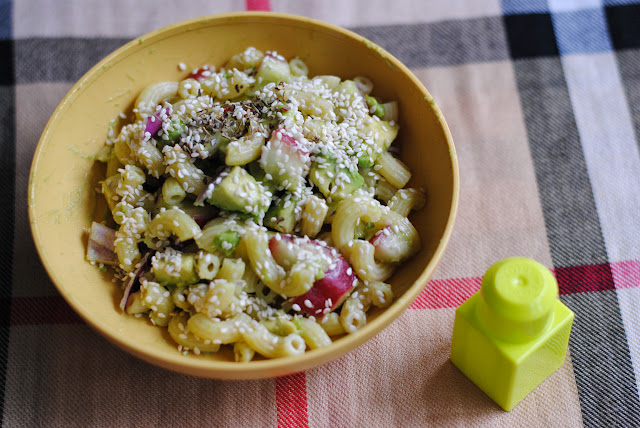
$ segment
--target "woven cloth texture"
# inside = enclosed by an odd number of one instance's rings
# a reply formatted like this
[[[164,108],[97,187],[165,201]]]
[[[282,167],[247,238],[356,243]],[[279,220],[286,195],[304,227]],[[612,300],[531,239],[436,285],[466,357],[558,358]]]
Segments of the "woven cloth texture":
[[[0,299],[0,418],[4,426],[124,427],[129,426],[314,427],[399,426],[640,426],[640,325],[640,1],[617,0],[365,0],[343,1],[250,0],[192,1],[147,0],[0,0],[0,208],[2,245]],[[51,113],[76,80],[103,57],[131,39],[168,24],[202,15],[243,10],[269,10],[313,17],[348,28],[381,45],[408,66],[432,93],[447,120],[457,147],[461,176],[459,212],[450,244],[434,277],[406,312],[373,339],[347,355],[312,370],[282,378],[243,382],[208,380],[181,375],[152,366],[116,348],[80,321],[59,295],[40,263],[30,234],[26,203],[29,169],[38,139]],[[513,255],[531,257],[552,268],[559,282],[561,300],[576,313],[565,364],[511,411],[505,413],[448,361],[455,308],[479,289],[482,274],[494,261]]]

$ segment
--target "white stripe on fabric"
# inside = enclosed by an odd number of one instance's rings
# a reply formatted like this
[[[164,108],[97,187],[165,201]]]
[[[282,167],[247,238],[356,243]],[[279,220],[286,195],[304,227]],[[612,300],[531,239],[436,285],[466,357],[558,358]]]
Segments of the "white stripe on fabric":
[[[609,260],[613,264],[633,260],[640,260],[640,247],[637,240],[640,235],[640,223],[637,218],[640,211],[640,155],[616,63],[615,54],[610,52],[590,55],[570,55],[562,58],[565,74],[592,188]],[[622,319],[630,349],[637,387],[640,383],[640,327],[637,315],[640,304],[640,289],[634,287],[629,289],[617,290]],[[629,278],[622,278],[614,273],[614,283],[627,282]]]
[[[640,307],[640,287],[637,286],[638,278],[635,278],[636,285],[635,287],[617,290],[619,304],[626,335],[627,342],[629,347],[630,356],[636,378],[636,386],[640,395],[640,384],[638,381],[640,377]],[[628,281],[630,278],[622,278],[618,276],[615,267],[612,267],[614,282],[623,281]]]
[[[302,15],[343,26],[388,25],[395,24],[422,23],[450,20],[460,20],[490,16],[498,16],[502,14],[500,0],[454,0],[446,2],[429,2],[426,8],[424,0],[395,0],[391,3],[387,0],[358,0],[354,1],[330,0],[307,2],[296,0],[272,0],[271,4],[273,11]],[[419,13],[427,9],[427,13]]]
[[[136,37],[170,24],[183,20],[211,14],[245,10],[245,0],[189,0],[188,8],[181,2],[166,0],[140,0],[133,2],[126,0],[85,0],[81,2],[74,2],[54,0],[22,0],[13,2],[14,38],[45,37]]]
[[[614,53],[609,52],[589,55],[570,55],[562,58],[570,96],[589,174],[603,234],[610,263],[628,260],[640,260],[640,246],[637,241],[640,234],[640,223],[637,218],[640,211],[640,155],[633,128]]]
[[[550,12],[561,12],[574,11],[602,7],[602,0],[548,0],[549,8]]]

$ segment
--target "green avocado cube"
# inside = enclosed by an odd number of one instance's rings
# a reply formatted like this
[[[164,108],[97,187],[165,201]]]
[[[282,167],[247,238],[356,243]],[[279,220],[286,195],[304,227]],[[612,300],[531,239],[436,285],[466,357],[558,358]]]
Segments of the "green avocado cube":
[[[256,216],[261,216],[270,204],[270,196],[267,189],[258,183],[249,173],[239,166],[234,166],[222,179],[219,183],[215,185],[213,192],[207,202],[222,209],[240,212]]]
[[[292,233],[296,224],[295,210],[297,203],[289,198],[282,198],[277,200],[275,204],[270,207],[265,216],[264,225],[282,233]]]
[[[391,125],[389,122],[380,120],[380,121],[375,120],[370,123],[365,125],[359,133],[363,140],[360,146],[361,153],[358,158],[358,165],[365,168],[373,166],[375,161],[379,155],[388,149],[397,136],[399,128],[397,124]]]
[[[343,199],[363,186],[364,182],[364,178],[356,171],[351,171],[347,168],[337,169],[336,160],[329,154],[325,155],[317,155],[315,160],[312,164],[310,171],[310,180],[320,191],[327,198],[331,197],[335,199]]]

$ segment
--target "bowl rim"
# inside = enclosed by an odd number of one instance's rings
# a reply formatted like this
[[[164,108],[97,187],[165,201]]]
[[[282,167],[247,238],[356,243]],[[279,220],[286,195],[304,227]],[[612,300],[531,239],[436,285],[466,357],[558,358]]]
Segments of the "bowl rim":
[[[114,344],[145,361],[176,371],[197,376],[224,379],[262,379],[305,370],[345,355],[377,334],[403,312],[426,286],[442,258],[446,246],[450,238],[457,213],[459,194],[459,167],[453,139],[442,113],[431,95],[417,77],[401,62],[381,47],[367,39],[345,28],[316,19],[285,13],[250,11],[207,15],[174,23],[135,38],[105,57],[82,76],[72,87],[58,105],[45,126],[34,153],[30,171],[28,189],[28,210],[31,233],[40,259],[57,290],[78,315],[91,327]],[[34,179],[44,146],[62,110],[71,103],[80,89],[100,77],[102,69],[132,47],[143,42],[161,41],[164,35],[178,29],[199,25],[205,26],[209,22],[241,19],[254,18],[270,20],[286,20],[319,27],[365,44],[406,75],[429,102],[445,135],[451,159],[453,192],[449,209],[449,215],[442,237],[426,267],[410,287],[386,309],[355,334],[345,335],[328,347],[311,350],[297,356],[252,361],[248,364],[200,358],[185,358],[179,353],[170,357],[158,356],[147,350],[136,347],[134,341],[129,341],[102,326],[78,305],[59,285],[62,281],[43,249],[44,244],[38,232],[39,226],[34,220],[36,214],[35,189]]]

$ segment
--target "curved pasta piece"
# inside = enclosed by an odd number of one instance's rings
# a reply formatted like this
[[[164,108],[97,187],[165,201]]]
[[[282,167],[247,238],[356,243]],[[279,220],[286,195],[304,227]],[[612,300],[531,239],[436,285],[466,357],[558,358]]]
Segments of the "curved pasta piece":
[[[218,273],[217,278],[222,279],[229,281],[238,281],[242,280],[245,270],[245,265],[244,261],[240,258],[235,259],[229,258],[224,258],[220,269]]]
[[[375,164],[380,168],[376,171],[391,184],[397,188],[402,188],[407,184],[411,177],[411,173],[407,166],[387,151],[385,151],[376,159]]]
[[[216,352],[220,349],[220,344],[214,344],[209,340],[202,340],[189,331],[188,326],[189,313],[181,312],[170,319],[168,326],[168,332],[174,341],[181,347],[196,351],[196,349],[201,352]]]
[[[255,352],[247,343],[243,341],[239,341],[234,344],[234,358],[236,362],[249,362],[254,358]]]
[[[312,349],[329,346],[332,342],[329,336],[322,326],[315,321],[306,317],[297,316],[293,318],[293,323],[295,324],[308,347]]]
[[[188,78],[179,82],[178,95],[183,99],[187,99],[191,96],[197,96],[201,87],[199,81],[193,78]]]
[[[268,245],[268,238],[266,233],[255,230],[248,230],[243,237],[247,254],[253,269],[266,286],[275,291],[278,289],[286,274],[283,268],[277,264],[270,251]]]
[[[341,325],[346,332],[351,333],[356,331],[366,325],[367,318],[366,317],[366,310],[358,297],[354,297],[352,296],[346,300],[340,312],[339,319]]]
[[[298,77],[302,76],[306,77],[309,71],[308,67],[304,61],[299,58],[294,58],[289,61],[290,70],[293,77]]]
[[[190,157],[184,152],[180,146],[177,145],[172,147],[167,146],[163,149],[163,153],[166,165],[166,171],[179,182],[185,192],[198,195],[204,191],[206,186],[204,182],[205,176],[203,171],[196,167]]]
[[[248,257],[255,272],[266,286],[277,293],[289,297],[293,297],[301,295],[310,290],[318,276],[322,271],[319,265],[311,261],[301,261],[293,265],[288,273],[275,260],[269,249],[268,238],[267,233],[256,230],[248,230],[244,236],[246,249]]]
[[[385,209],[376,225],[382,229],[370,240],[375,248],[375,257],[378,261],[390,263],[399,263],[404,262],[420,250],[421,246],[420,236],[415,228],[407,218],[389,209]]]
[[[241,137],[239,140],[230,142],[227,146],[227,151],[225,159],[226,166],[238,166],[245,165],[259,158],[261,154],[265,139],[264,135],[257,129],[252,134]]]
[[[151,115],[155,112],[156,106],[164,101],[169,99],[177,95],[179,87],[179,83],[174,81],[167,81],[154,83],[146,87],[140,94],[136,100],[135,104],[137,110],[136,115],[138,119],[142,119]]]
[[[236,295],[236,291],[238,287],[238,283],[221,279],[216,279],[207,285],[203,284],[191,288],[188,298],[188,301],[193,305],[196,312],[204,314],[210,318],[220,317],[218,316],[228,317],[241,312],[244,307]]]
[[[241,329],[244,330],[247,324],[251,319],[247,314],[239,314],[227,320],[222,321],[218,320],[215,321],[203,314],[198,313],[190,317],[187,324],[187,328],[195,335],[200,338],[205,340],[209,340],[214,344],[224,344],[235,343],[242,339]]]
[[[354,240],[348,251],[348,258],[357,276],[361,279],[367,281],[383,281],[389,278],[393,273],[395,269],[395,265],[375,260],[375,248],[370,242],[361,240]]]
[[[342,201],[339,205],[333,219],[332,228],[332,239],[335,246],[340,252],[344,251],[349,243],[354,239],[356,226],[359,220],[369,222],[377,222],[381,214],[381,209],[379,203],[367,196],[359,196],[353,196]]]
[[[320,232],[329,209],[325,200],[316,196],[310,196],[307,200],[304,206],[300,221],[301,225],[301,233],[311,238],[313,238]]]
[[[411,188],[398,190],[392,198],[388,201],[387,206],[392,210],[405,217],[407,217],[411,211],[422,209],[426,202],[425,194],[419,190]]]
[[[154,177],[159,178],[165,171],[164,159],[163,155],[153,142],[147,139],[140,140],[135,138],[132,138],[129,144],[130,150],[134,153],[138,160],[148,171]]]
[[[364,76],[357,76],[353,79],[357,86],[364,95],[368,95],[372,92],[374,84],[373,83],[370,79]]]
[[[173,234],[177,236],[182,242],[200,236],[201,230],[195,220],[183,211],[174,207],[174,208],[163,211],[154,217],[148,227],[148,234],[155,237],[166,239]]]
[[[258,353],[268,358],[276,358],[295,355],[299,355],[304,353],[306,349],[305,341],[298,333],[292,333],[286,336],[280,336],[272,333],[262,324],[258,322],[252,322],[249,329],[242,334],[245,341],[248,345]]]
[[[374,259],[375,248],[370,242],[358,239],[354,239],[356,226],[359,220],[369,222],[378,223],[383,215],[383,211],[378,202],[367,196],[355,196],[342,201],[339,205],[333,221],[332,232],[332,238],[335,246],[347,259],[353,267],[356,274],[360,279],[371,281],[383,281],[392,275],[395,266],[385,263],[379,263]]]
[[[138,244],[141,240],[141,234],[148,228],[147,224],[148,214],[142,207],[132,208],[128,209],[121,219],[121,226],[116,233],[116,238],[114,242],[115,251],[118,257],[120,267],[127,272],[131,272],[135,266],[141,259],[141,254],[138,248]]]

